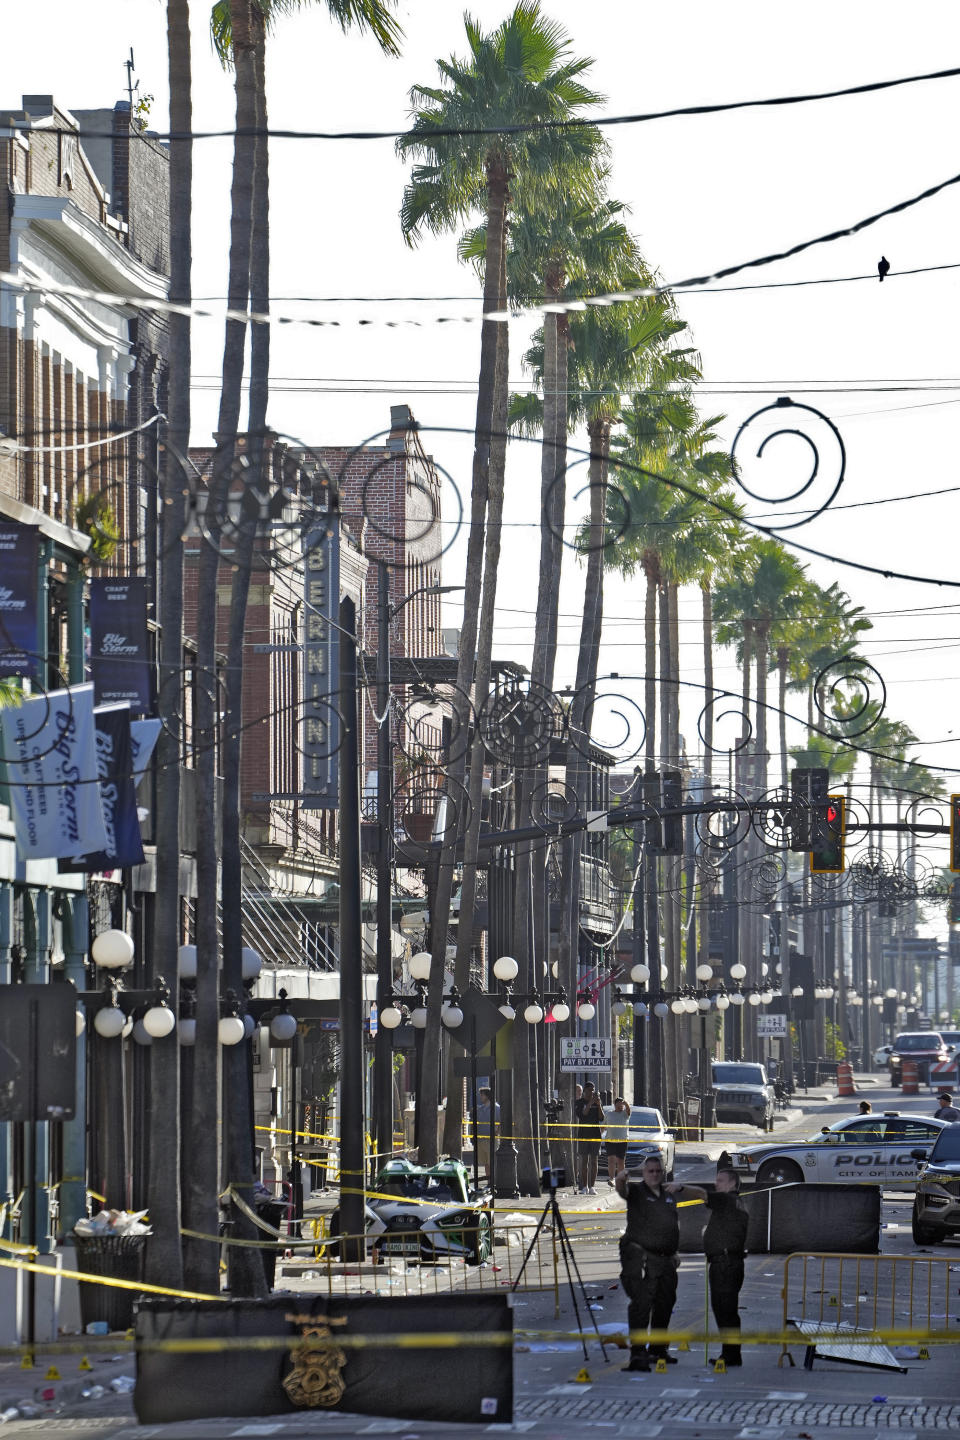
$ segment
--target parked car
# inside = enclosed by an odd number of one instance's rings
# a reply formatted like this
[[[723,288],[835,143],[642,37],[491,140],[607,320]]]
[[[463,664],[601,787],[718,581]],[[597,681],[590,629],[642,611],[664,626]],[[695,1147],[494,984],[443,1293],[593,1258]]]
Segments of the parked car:
[[[872,1059],[874,1067],[878,1069],[887,1069],[889,1065],[889,1058],[893,1049],[892,1044],[883,1044],[875,1049]]]
[[[944,1125],[931,1151],[915,1150],[913,1154],[922,1167],[918,1176],[912,1219],[913,1240],[916,1245],[928,1245],[960,1233],[960,1122]]]
[[[776,1145],[769,1142],[738,1147],[731,1154],[731,1166],[742,1175],[755,1177],[757,1185],[763,1187],[807,1182],[828,1183],[870,1182],[891,1189],[912,1189],[916,1182],[916,1149],[932,1146],[948,1123],[932,1117],[887,1112],[843,1118],[802,1140]]]
[[[919,1081],[927,1083],[930,1065],[948,1060],[949,1054],[939,1031],[900,1032],[896,1037],[889,1059],[891,1085],[895,1088],[901,1086],[902,1060],[907,1058],[917,1062]]]
[[[625,1165],[628,1170],[639,1170],[645,1158],[652,1154],[659,1154],[667,1180],[673,1179],[675,1157],[675,1137],[667,1128],[661,1112],[653,1107],[631,1106],[627,1137]],[[606,1169],[606,1149],[605,1144],[600,1147],[599,1168],[602,1177]],[[613,1114],[613,1107],[605,1107],[605,1114]]]
[[[431,1167],[420,1167],[400,1158],[386,1163],[364,1205],[367,1252],[377,1251],[379,1257],[398,1255],[423,1261],[441,1261],[457,1255],[469,1264],[479,1264],[488,1259],[492,1248],[493,1194],[488,1190],[472,1190],[465,1166],[459,1161],[449,1159]],[[340,1234],[340,1209],[335,1209],[331,1218],[331,1236]]]
[[[954,1055],[960,1047],[960,1030],[946,1030],[941,1027],[939,1032],[944,1043],[951,1055]]]
[[[769,1080],[764,1066],[758,1063],[723,1061],[712,1064],[712,1084],[718,1122],[754,1124],[763,1131],[772,1130],[775,1105],[775,1091]]]

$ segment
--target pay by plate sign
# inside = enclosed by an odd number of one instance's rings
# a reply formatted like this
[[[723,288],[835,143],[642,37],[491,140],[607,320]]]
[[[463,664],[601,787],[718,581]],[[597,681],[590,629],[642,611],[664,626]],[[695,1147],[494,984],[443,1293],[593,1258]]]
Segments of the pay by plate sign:
[[[787,1033],[787,1018],[785,1014],[757,1014],[756,1019],[758,1036],[775,1037],[785,1037]]]
[[[598,1071],[607,1072],[611,1071],[611,1041],[609,1037],[582,1036],[584,1037],[563,1037],[560,1042],[560,1072]]]

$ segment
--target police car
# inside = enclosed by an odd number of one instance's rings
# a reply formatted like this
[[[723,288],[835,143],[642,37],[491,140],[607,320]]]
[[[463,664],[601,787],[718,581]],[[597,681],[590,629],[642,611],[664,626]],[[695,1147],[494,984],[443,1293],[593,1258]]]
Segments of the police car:
[[[758,1144],[740,1147],[731,1153],[731,1166],[743,1176],[753,1177],[759,1187],[807,1182],[842,1183],[868,1182],[885,1188],[914,1190],[918,1166],[912,1151],[931,1147],[947,1122],[931,1117],[890,1112],[844,1118],[802,1140],[781,1144]]]

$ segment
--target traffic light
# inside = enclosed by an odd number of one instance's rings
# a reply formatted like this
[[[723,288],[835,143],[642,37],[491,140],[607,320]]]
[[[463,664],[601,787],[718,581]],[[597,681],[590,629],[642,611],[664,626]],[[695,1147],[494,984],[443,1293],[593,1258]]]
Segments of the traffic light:
[[[791,791],[792,797],[790,850],[802,852],[811,850],[811,819],[813,806],[826,802],[828,786],[828,772],[826,768],[798,768],[791,772]]]
[[[678,813],[665,813],[663,819],[663,853],[669,855],[683,855],[683,816]],[[682,777],[679,770],[664,770],[662,780],[662,809],[666,812],[678,812],[683,803]]]
[[[960,795],[954,794],[950,798],[950,870],[954,872],[960,872]]]
[[[956,924],[960,924],[960,880],[957,880],[952,883],[948,899],[948,923],[952,925]],[[951,942],[953,941],[953,935],[950,936]]]
[[[645,821],[646,844],[649,853],[661,855],[681,855],[683,851],[683,816],[678,813],[663,815],[664,811],[678,812],[683,802],[682,778],[679,770],[666,770],[663,774],[651,773],[643,775],[642,788],[644,801],[652,809],[661,812],[659,816],[651,813]]]
[[[811,812],[811,831],[810,868],[812,873],[841,873],[844,869],[845,800],[841,795],[827,795],[824,803],[814,805]]]

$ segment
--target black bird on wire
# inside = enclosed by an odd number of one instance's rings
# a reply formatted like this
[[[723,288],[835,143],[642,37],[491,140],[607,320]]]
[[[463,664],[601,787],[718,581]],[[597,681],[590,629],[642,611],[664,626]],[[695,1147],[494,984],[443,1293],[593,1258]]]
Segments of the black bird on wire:
[[[890,263],[885,256],[881,256],[878,266],[879,281],[882,283],[890,268]]]

